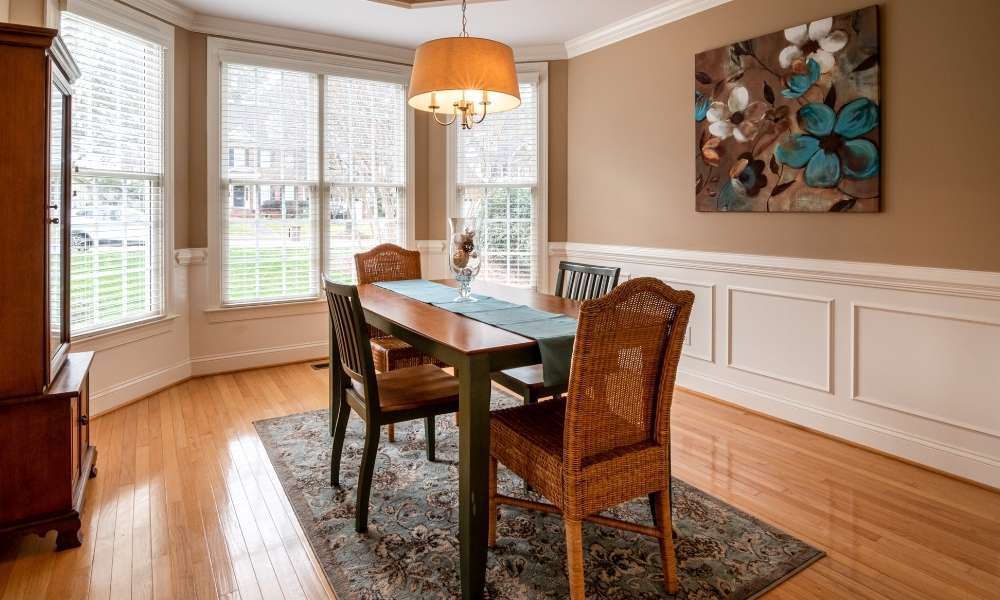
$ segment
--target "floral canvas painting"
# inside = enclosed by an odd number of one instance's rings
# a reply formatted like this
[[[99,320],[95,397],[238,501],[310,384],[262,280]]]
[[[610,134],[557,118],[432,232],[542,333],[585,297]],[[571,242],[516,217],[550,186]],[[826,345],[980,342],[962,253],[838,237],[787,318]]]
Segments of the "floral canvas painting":
[[[695,61],[696,201],[697,211],[768,212],[877,212],[880,207],[880,173],[881,169],[878,16],[876,6],[793,26],[778,32],[698,54]]]

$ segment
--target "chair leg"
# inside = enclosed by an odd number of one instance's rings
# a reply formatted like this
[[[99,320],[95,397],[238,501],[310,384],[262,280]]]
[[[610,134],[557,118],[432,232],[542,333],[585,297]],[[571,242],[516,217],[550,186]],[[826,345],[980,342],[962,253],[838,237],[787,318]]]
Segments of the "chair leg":
[[[356,505],[355,510],[356,516],[355,530],[360,533],[366,532],[368,528],[368,518],[371,486],[380,435],[380,427],[369,425],[366,429],[366,434],[359,476]]]
[[[538,398],[533,394],[530,388],[526,387],[522,389],[522,393],[523,405],[537,404]],[[523,487],[524,494],[528,494],[533,491],[533,488],[524,480]]]
[[[389,424],[387,427],[387,435],[389,443],[393,443],[396,441],[395,434],[395,424]]]
[[[661,533],[659,541],[661,557],[666,586],[668,594],[676,594],[678,589],[677,565],[672,533],[672,524],[670,498],[670,492],[658,492],[653,494],[657,506],[658,518],[658,527]]]
[[[538,398],[532,392],[529,387],[522,390],[522,397],[524,405],[534,404],[538,402]]]
[[[425,417],[426,458],[430,463],[435,461],[435,416]]]
[[[496,497],[497,493],[497,471],[498,463],[497,459],[491,456],[489,461],[488,484],[488,492],[489,496],[488,507],[488,547],[496,547],[496,533],[497,511]]]
[[[567,553],[567,566],[571,600],[585,600],[584,566],[583,555],[582,528],[582,521],[564,518]]]
[[[350,413],[350,407],[345,401],[341,401],[336,417],[334,428],[334,435],[331,453],[331,472],[330,474],[331,486],[340,486],[339,475],[344,441]]]

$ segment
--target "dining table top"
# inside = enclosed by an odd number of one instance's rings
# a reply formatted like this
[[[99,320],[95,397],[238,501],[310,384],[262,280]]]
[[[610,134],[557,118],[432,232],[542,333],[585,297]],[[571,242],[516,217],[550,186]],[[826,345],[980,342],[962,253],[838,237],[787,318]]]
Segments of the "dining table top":
[[[358,285],[359,298],[364,309],[398,325],[463,354],[471,354],[528,348],[538,343],[534,340],[432,305],[373,284]],[[577,319],[581,302],[541,293],[533,290],[483,281],[476,281],[471,285],[475,294],[486,296]],[[436,280],[436,282],[455,287],[458,283],[453,280]]]

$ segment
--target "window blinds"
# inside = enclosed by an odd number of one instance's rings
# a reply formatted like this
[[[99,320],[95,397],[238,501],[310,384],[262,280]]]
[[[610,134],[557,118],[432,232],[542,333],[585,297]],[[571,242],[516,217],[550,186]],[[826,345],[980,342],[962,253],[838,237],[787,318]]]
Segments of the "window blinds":
[[[224,304],[239,304],[318,297],[319,131],[319,75],[251,65],[228,64],[222,66],[221,148],[222,202],[222,287]]]
[[[163,204],[162,200],[165,62],[163,46],[65,11],[62,16],[61,33],[82,74],[74,86],[72,136],[73,195],[71,201],[70,311],[71,331],[75,335],[157,316],[163,313]]]
[[[383,243],[406,244],[406,162],[405,141],[406,119],[404,86],[397,83],[331,76],[327,76],[325,88],[324,151],[325,178],[328,183],[327,245],[326,274],[334,281],[349,282],[354,280],[353,255]]]
[[[518,109],[487,116],[485,122],[469,130],[459,130],[456,156],[458,196],[463,214],[477,214],[483,221],[485,261],[481,274],[482,278],[522,287],[535,287],[537,282],[537,247],[538,117],[537,84],[521,82],[520,89],[522,104]]]

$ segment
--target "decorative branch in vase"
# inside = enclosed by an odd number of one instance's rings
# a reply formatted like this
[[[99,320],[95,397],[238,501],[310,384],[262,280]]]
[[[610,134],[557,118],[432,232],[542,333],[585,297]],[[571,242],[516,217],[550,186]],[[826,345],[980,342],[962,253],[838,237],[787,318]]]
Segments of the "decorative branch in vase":
[[[471,293],[471,283],[480,271],[482,260],[482,253],[477,237],[479,229],[478,224],[478,219],[457,217],[450,219],[449,267],[459,284],[459,295],[454,301],[461,302],[475,302],[476,298]]]

